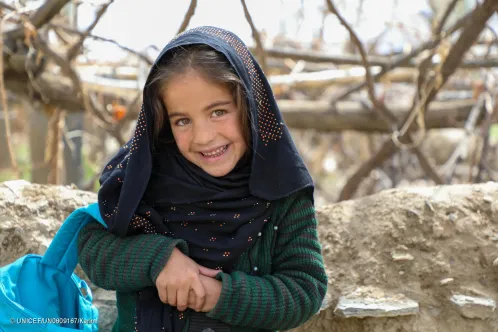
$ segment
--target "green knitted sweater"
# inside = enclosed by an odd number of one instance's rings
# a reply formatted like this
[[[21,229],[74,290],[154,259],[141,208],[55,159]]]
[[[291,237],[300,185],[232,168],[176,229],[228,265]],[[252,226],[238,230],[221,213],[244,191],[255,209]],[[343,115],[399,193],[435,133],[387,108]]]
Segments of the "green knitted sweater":
[[[231,325],[232,332],[239,331],[284,330],[296,327],[304,323],[319,310],[327,288],[327,278],[317,234],[317,222],[312,199],[308,193],[303,191],[284,199],[278,200],[274,214],[251,249],[242,254],[233,273],[220,272],[216,278],[222,281],[222,291],[216,306],[206,315]],[[155,286],[156,278],[166,263],[175,245],[188,256],[188,244],[180,239],[174,239],[159,235],[137,235],[124,238],[120,238],[110,233],[97,222],[93,222],[84,227],[79,235],[78,244],[80,265],[93,283],[102,288],[116,291],[118,316],[113,328],[115,332],[134,332],[134,316],[136,292],[147,286]]]

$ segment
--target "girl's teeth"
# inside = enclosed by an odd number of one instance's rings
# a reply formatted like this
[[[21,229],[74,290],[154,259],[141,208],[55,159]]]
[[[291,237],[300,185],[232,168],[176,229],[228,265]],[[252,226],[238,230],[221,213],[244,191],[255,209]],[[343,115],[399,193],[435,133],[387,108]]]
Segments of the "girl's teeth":
[[[228,146],[224,146],[224,147],[218,149],[212,152],[208,153],[201,153],[205,156],[212,157],[216,157],[220,155],[226,151],[227,147]]]

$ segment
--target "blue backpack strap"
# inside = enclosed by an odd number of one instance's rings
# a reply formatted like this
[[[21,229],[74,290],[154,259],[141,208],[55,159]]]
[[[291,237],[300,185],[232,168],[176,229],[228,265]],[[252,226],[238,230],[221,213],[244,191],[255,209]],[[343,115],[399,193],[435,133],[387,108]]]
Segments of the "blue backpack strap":
[[[94,203],[86,206],[86,213],[87,213],[92,216],[92,217],[106,228],[107,228],[107,226],[103,219],[102,219],[99,208],[98,203]]]
[[[97,221],[107,228],[107,227],[100,214],[99,210],[98,203],[95,203],[79,208],[72,212],[63,223],[53,239],[41,260],[41,263],[58,269],[59,270],[69,276],[73,273],[78,261],[78,253],[77,242],[79,231],[91,221]]]

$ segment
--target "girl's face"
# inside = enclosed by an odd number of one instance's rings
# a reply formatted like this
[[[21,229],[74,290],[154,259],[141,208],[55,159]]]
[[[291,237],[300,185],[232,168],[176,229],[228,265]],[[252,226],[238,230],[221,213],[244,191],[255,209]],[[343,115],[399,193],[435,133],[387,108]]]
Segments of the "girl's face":
[[[203,169],[207,173],[215,177],[221,177],[232,171],[247,149],[247,145],[244,139],[241,121],[241,112],[235,104],[229,89],[223,85],[211,83],[195,70],[189,71],[172,79],[166,86],[162,95],[163,102],[166,108],[174,137],[179,150],[186,159]]]

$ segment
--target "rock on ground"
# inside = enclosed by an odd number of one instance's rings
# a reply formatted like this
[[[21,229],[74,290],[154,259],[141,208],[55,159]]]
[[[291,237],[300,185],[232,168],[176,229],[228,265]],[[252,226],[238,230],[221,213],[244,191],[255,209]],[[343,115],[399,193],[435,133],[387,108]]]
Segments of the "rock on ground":
[[[479,332],[498,331],[498,315],[494,305],[498,295],[498,268],[492,264],[498,258],[498,183],[394,189],[358,199],[333,204],[317,209],[320,236],[329,279],[327,299],[320,313],[296,331],[361,332]],[[399,296],[418,303],[420,312],[396,317],[391,309],[388,317],[379,317],[379,312],[390,310],[388,305],[370,313],[356,303],[357,315],[349,318],[341,318],[341,299],[348,298],[372,302],[373,297],[377,304],[390,304],[387,299]],[[362,294],[362,289],[370,289]]]
[[[494,307],[498,295],[498,249],[498,183],[385,190],[374,195],[317,208],[320,236],[329,279],[328,293],[319,313],[295,331],[362,332],[481,332],[498,331],[498,314]],[[19,182],[0,184],[0,265],[5,265],[27,253],[43,253],[63,220],[76,208],[96,201],[96,195],[67,187],[45,186]],[[102,331],[109,331],[115,318],[115,294],[92,286],[96,303],[100,307]],[[81,270],[76,271],[87,280]]]
[[[31,253],[43,255],[55,234],[69,214],[79,207],[96,202],[97,198],[95,193],[82,191],[66,186],[51,186],[32,184],[25,181],[8,181],[0,184],[0,266],[6,265],[27,254]],[[117,315],[115,307],[115,293],[101,289],[92,284],[78,264],[75,272],[90,285],[96,306],[99,310],[99,331],[110,331]]]

